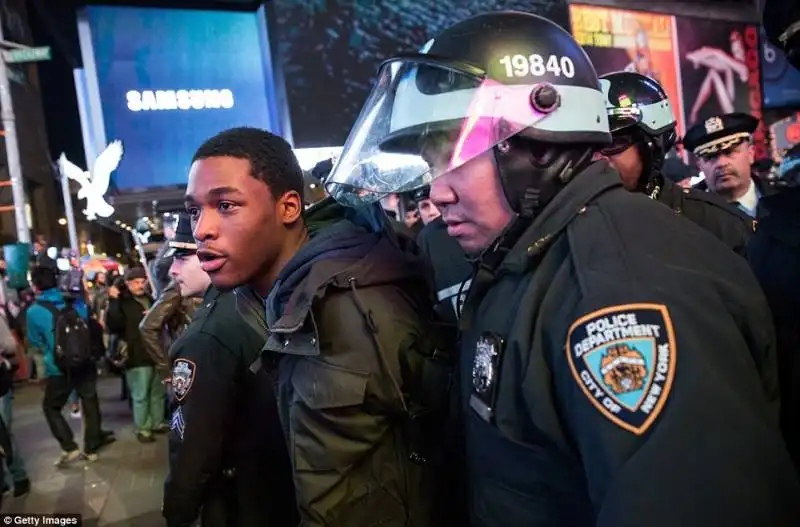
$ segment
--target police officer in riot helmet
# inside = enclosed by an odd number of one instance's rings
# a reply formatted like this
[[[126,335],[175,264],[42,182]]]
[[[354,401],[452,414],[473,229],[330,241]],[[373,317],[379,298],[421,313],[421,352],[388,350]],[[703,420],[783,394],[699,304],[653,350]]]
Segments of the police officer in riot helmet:
[[[440,210],[449,234],[479,262],[462,317],[460,381],[472,526],[633,525],[664,526],[710,524],[737,526],[797,524],[800,487],[778,428],[773,343],[766,303],[746,263],[699,226],[676,218],[671,210],[623,187],[618,173],[605,161],[591,162],[593,152],[611,142],[604,98],[595,70],[582,49],[566,31],[538,16],[514,12],[480,14],[446,29],[417,54],[400,56],[383,65],[373,91],[328,182],[329,193],[345,204],[373,201],[383,194],[430,182],[431,198]],[[403,179],[359,179],[358,165],[367,159],[398,154],[423,157],[430,168],[405,174]]]
[[[670,102],[665,91],[656,81],[639,73],[627,72],[616,72],[602,76],[600,82],[607,99],[607,111],[613,142],[601,150],[601,154],[608,157],[611,164],[620,173],[624,187],[631,191],[642,192],[707,230],[739,254],[745,255],[747,243],[753,231],[754,223],[747,215],[731,206],[715,194],[679,187],[664,176],[665,157],[676,142],[676,122]]]

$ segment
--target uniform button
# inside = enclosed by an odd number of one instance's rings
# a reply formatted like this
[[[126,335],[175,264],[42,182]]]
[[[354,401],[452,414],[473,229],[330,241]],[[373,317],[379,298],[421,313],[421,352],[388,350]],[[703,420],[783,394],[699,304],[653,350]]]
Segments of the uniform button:
[[[578,211],[578,214],[582,214],[586,212],[588,207],[584,206]]]
[[[311,345],[315,345],[316,343],[316,339],[312,337],[309,342],[310,342]]]
[[[677,208],[675,209],[674,210],[675,214],[679,215],[682,214],[682,209],[678,208]]]
[[[685,188],[683,190],[684,195],[685,194],[689,194],[690,192],[690,190]]]
[[[284,348],[288,347],[290,343],[290,339],[286,338],[284,338],[282,342],[282,347],[284,347]]]

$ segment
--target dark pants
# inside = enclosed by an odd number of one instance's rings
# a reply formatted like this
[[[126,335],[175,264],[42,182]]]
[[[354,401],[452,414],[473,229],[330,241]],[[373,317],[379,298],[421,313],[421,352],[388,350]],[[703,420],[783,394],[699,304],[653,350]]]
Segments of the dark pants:
[[[70,452],[78,449],[72,431],[63,415],[62,411],[68,400],[70,393],[74,390],[82,402],[85,434],[84,439],[84,452],[88,454],[97,452],[101,445],[101,419],[97,389],[97,373],[93,366],[82,374],[62,375],[47,378],[43,407],[46,420],[53,435],[59,443],[63,452]]]

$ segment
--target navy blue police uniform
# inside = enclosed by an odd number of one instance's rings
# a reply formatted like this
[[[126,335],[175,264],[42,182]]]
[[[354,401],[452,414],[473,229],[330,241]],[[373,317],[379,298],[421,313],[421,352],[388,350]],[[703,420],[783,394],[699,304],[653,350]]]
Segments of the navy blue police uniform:
[[[461,379],[467,435],[473,527],[570,526],[797,525],[800,520],[800,488],[777,425],[778,399],[773,330],[764,298],[745,261],[734,256],[721,242],[691,222],[675,230],[673,212],[641,195],[624,191],[617,173],[603,162],[590,166],[556,196],[503,259],[489,284],[473,283],[464,316]]]

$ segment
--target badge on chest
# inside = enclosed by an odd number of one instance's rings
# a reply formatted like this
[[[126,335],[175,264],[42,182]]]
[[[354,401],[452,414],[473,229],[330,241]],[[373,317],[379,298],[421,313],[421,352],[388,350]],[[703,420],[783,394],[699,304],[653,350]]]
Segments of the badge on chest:
[[[477,340],[472,367],[472,382],[470,400],[470,407],[483,419],[489,423],[493,419],[500,373],[501,361],[504,352],[505,342],[497,333],[483,333]]]

